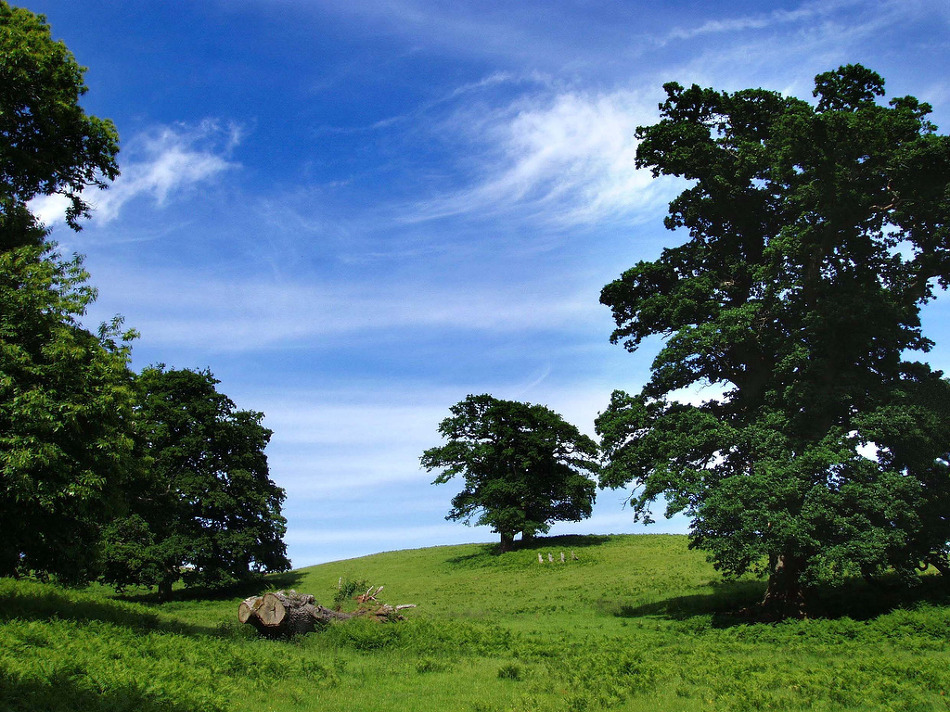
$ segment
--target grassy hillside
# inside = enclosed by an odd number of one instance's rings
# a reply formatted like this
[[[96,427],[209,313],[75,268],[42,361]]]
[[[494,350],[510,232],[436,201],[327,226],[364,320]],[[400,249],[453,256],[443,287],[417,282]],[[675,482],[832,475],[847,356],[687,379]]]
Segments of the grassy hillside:
[[[950,597],[937,576],[901,600],[857,586],[825,592],[821,602],[827,617],[776,624],[748,624],[728,613],[761,597],[761,581],[724,582],[679,536],[556,537],[538,542],[537,548],[496,555],[489,545],[453,546],[389,553],[318,566],[272,578],[269,585],[312,593],[324,604],[331,603],[340,576],[385,586],[382,601],[419,604],[404,623],[386,624],[357,620],[291,641],[264,641],[235,620],[238,600],[255,591],[236,591],[228,598],[184,600],[160,606],[146,596],[119,600],[102,588],[73,592],[37,583],[0,580],[0,710],[94,710],[158,712],[321,710],[513,712],[576,710],[950,710]]]

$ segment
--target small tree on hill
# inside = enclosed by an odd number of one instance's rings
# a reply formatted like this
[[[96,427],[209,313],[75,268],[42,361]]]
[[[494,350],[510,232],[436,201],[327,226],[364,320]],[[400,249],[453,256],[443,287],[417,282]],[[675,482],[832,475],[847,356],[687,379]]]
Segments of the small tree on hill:
[[[919,308],[950,280],[950,137],[938,135],[927,117],[931,107],[907,96],[882,107],[883,79],[862,66],[848,66],[816,77],[816,105],[765,90],[726,92],[668,84],[659,124],[638,129],[637,165],[693,183],[671,203],[667,228],[687,228],[689,238],[651,262],[641,262],[603,289],[601,301],[611,307],[617,327],[611,338],[633,352],[651,334],[667,337],[648,383],[637,397],[618,391],[596,423],[608,461],[600,479],[603,486],[635,485],[635,515],[649,519],[651,503],[664,495],[670,512],[684,511],[692,517],[691,544],[709,551],[717,567],[733,575],[763,566],[770,576],[764,605],[778,616],[801,611],[805,584],[851,572],[873,575],[889,566],[912,578],[916,566],[931,563],[946,572],[950,523],[950,385],[926,365],[903,360],[908,352],[929,350],[931,343],[921,334]],[[678,389],[703,384],[720,384],[725,394],[696,406],[669,398]]]
[[[426,471],[443,469],[433,484],[442,484],[461,474],[466,487],[452,499],[452,508],[446,518],[490,526],[500,535],[502,551],[510,549],[518,532],[526,539],[548,531],[554,521],[579,521],[590,516],[595,495],[595,482],[585,473],[597,473],[598,448],[595,442],[545,406],[496,399],[489,395],[470,396],[450,408],[452,416],[441,421],[439,431],[448,441],[445,445],[427,450],[420,459]]]

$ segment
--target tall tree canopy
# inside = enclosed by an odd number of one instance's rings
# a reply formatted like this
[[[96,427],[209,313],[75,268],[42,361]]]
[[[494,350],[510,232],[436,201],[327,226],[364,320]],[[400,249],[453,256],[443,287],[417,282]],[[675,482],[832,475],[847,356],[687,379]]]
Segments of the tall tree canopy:
[[[578,521],[590,516],[595,495],[595,482],[585,473],[597,473],[597,444],[545,406],[497,399],[489,395],[470,396],[450,408],[452,415],[441,422],[438,430],[448,442],[444,445],[426,450],[420,461],[427,470],[444,469],[433,483],[442,485],[458,474],[464,478],[465,488],[452,499],[452,509],[446,518],[490,526],[500,535],[502,550],[510,549],[517,533],[529,539],[539,533],[546,533],[554,521]]]
[[[79,258],[64,260],[46,240],[47,231],[29,211],[27,201],[39,195],[63,194],[68,200],[66,219],[74,229],[88,209],[80,194],[87,186],[101,186],[116,175],[117,138],[111,122],[87,116],[77,101],[86,90],[82,69],[62,43],[54,42],[44,18],[0,1],[0,520],[4,525],[0,545],[0,576],[26,571],[54,573],[67,580],[80,581],[94,575],[100,526],[120,502],[122,484],[133,468],[131,428],[132,396],[128,341],[132,333],[120,334],[120,320],[94,334],[81,327],[80,320],[95,296]]]
[[[950,141],[927,119],[931,107],[909,96],[881,104],[885,84],[878,74],[853,64],[816,77],[815,104],[762,89],[731,93],[668,83],[659,124],[638,129],[637,165],[660,175],[678,175],[692,183],[670,205],[667,228],[688,230],[688,239],[651,262],[642,261],[603,289],[601,301],[612,309],[617,326],[611,338],[634,352],[649,335],[665,337],[648,382],[638,396],[616,391],[597,424],[608,463],[600,479],[603,486],[635,485],[632,502],[638,517],[650,518],[650,505],[663,495],[670,513],[685,511],[692,519],[691,544],[707,550],[720,570],[736,575],[767,563],[770,580],[765,604],[781,615],[802,607],[802,587],[821,578],[859,571],[869,576],[890,565],[910,577],[916,564],[932,563],[947,571],[950,501],[950,385],[925,364],[905,361],[905,353],[927,351],[931,345],[921,332],[919,310],[950,277]],[[695,406],[671,396],[680,389],[712,384],[723,393]]]
[[[87,115],[78,101],[87,90],[84,80],[85,68],[81,67],[62,42],[53,41],[50,28],[43,17],[0,0],[0,249],[5,249],[36,237],[35,220],[26,207],[26,202],[39,195],[63,194],[68,200],[65,218],[71,227],[79,229],[79,218],[88,215],[89,207],[81,193],[89,186],[102,187],[117,176],[118,135],[111,121]]]
[[[137,376],[137,423],[144,455],[148,460],[148,474],[134,483],[129,513],[108,527],[106,554],[106,580],[121,585],[133,583],[158,586],[162,597],[169,597],[172,585],[182,577],[186,584],[218,587],[245,580],[259,573],[288,570],[284,538],[286,519],[280,514],[285,492],[271,480],[264,450],[272,433],[262,425],[263,413],[237,410],[234,403],[216,388],[218,382],[209,371],[173,370],[153,366]]]
[[[121,502],[120,493],[133,464],[133,444],[131,435],[132,391],[128,344],[119,331],[119,320],[95,336],[77,323],[94,297],[79,259],[61,260],[49,246],[26,246],[0,252],[0,520],[4,525],[0,544],[0,576],[25,571],[55,573],[65,580],[82,581],[94,574],[99,527]]]

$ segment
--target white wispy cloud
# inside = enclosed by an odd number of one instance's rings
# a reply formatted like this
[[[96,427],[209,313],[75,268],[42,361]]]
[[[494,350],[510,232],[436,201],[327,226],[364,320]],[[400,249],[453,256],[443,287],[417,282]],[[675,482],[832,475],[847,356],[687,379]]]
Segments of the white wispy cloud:
[[[694,83],[731,90],[755,86],[778,90],[786,94],[807,97],[813,89],[813,76],[842,64],[857,62],[867,63],[872,69],[882,69],[867,57],[871,54],[888,55],[882,48],[892,46],[908,53],[927,52],[927,47],[908,45],[905,38],[917,35],[916,28],[924,24],[933,27],[950,24],[950,6],[943,0],[837,0],[833,2],[806,2],[793,9],[706,21],[692,27],[683,24],[658,40],[660,46],[677,41],[695,43],[696,48],[679,67],[671,70],[668,78],[684,84]]]
[[[534,61],[563,64],[565,60],[565,44],[549,39],[547,28],[575,20],[576,14],[564,13],[558,5],[535,3],[518,3],[496,6],[482,2],[433,2],[429,0],[352,0],[344,3],[334,0],[259,0],[264,3],[288,6],[298,12],[324,16],[328,14],[349,19],[363,32],[370,30],[378,37],[398,37],[414,46],[429,48],[436,47],[442,52],[468,56],[529,58]]]
[[[708,20],[692,27],[680,26],[674,28],[660,41],[660,45],[671,41],[689,40],[706,35],[725,34],[734,35],[741,32],[761,30],[805,22],[812,23],[819,19],[830,16],[857,5],[865,4],[866,0],[819,0],[815,2],[807,2],[791,10],[781,9],[768,12],[722,19]]]
[[[564,328],[604,316],[595,293],[566,292],[557,285],[518,283],[503,285],[467,285],[463,288],[411,281],[393,283],[384,281],[361,284],[282,282],[218,276],[198,271],[107,272],[101,269],[97,272],[108,293],[122,295],[122,311],[151,345],[215,351],[254,350],[278,345],[285,346],[317,338],[388,332],[409,329],[455,329],[489,333]],[[101,318],[98,304],[91,312],[92,320]]]
[[[234,124],[223,124],[217,121],[207,120],[197,125],[176,124],[171,126],[159,126],[132,138],[120,155],[120,175],[105,192],[97,189],[84,191],[83,197],[93,208],[93,218],[100,226],[114,221],[129,202],[142,197],[149,198],[159,206],[164,206],[174,196],[194,188],[237,166],[229,157],[242,138],[241,128]],[[66,199],[60,195],[38,197],[31,202],[31,209],[43,223],[52,226],[64,221]]]
[[[457,87],[444,95],[422,104],[408,113],[385,118],[374,123],[370,126],[365,128],[347,129],[347,131],[360,131],[384,129],[399,123],[418,120],[437,107],[459,100],[467,95],[502,85],[506,85],[526,81],[536,82],[541,80],[539,76],[525,77],[520,77],[510,72],[500,71],[491,74],[477,81],[468,83]]]
[[[379,432],[361,424],[353,431],[363,433],[364,442],[357,445],[324,446],[317,448],[285,443],[277,427],[269,453],[271,471],[297,502],[324,501],[352,496],[354,484],[376,491],[407,485],[428,485],[435,476],[423,473],[419,467],[419,458],[424,449],[439,444],[434,424],[425,438],[413,440],[409,443],[398,443],[388,440],[372,445],[367,444],[367,432],[377,437]],[[273,428],[274,418],[268,415],[267,426]],[[339,434],[339,430],[327,431],[324,437]]]
[[[364,554],[377,553],[381,551],[402,549],[430,545],[436,540],[441,545],[466,543],[475,540],[490,541],[495,537],[488,527],[480,527],[470,528],[456,524],[445,523],[420,526],[355,527],[346,529],[302,528],[289,530],[286,539],[289,545],[348,545],[344,550],[334,549],[334,555],[326,559],[347,558]]]
[[[473,143],[471,160],[477,164],[477,176],[469,187],[418,204],[412,217],[417,221],[463,214],[495,215],[516,210],[557,224],[594,224],[618,218],[632,219],[638,211],[654,209],[669,199],[669,186],[653,179],[649,171],[635,169],[636,127],[652,123],[656,117],[655,101],[635,91],[621,90],[606,93],[568,91],[540,99],[522,100],[474,123],[467,115],[456,119],[457,130]],[[483,152],[483,160],[475,157]]]
[[[411,404],[420,397],[408,392],[387,396],[385,400],[366,401],[366,395],[349,392],[330,401],[314,393],[295,394],[291,400],[265,401],[264,405],[272,415],[268,417],[268,426],[279,432],[281,442],[289,444],[330,445],[349,447],[367,445],[366,432],[377,433],[372,443],[422,441],[431,439],[439,421],[447,415],[448,402],[437,402],[432,394],[425,394],[426,405]]]

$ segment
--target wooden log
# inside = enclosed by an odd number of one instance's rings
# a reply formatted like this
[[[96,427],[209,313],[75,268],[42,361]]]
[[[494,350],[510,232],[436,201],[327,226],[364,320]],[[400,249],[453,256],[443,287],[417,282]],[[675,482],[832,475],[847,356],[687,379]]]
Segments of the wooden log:
[[[265,626],[270,627],[279,627],[287,614],[287,607],[283,604],[288,598],[281,592],[276,593],[267,593],[263,596],[261,604],[256,612],[258,617]]]
[[[317,622],[325,624],[336,621],[344,621],[349,619],[354,616],[351,614],[329,609],[321,605],[315,605],[310,612],[311,617]]]
[[[281,628],[284,634],[293,635],[301,635],[306,633],[313,632],[316,628],[315,622],[308,609],[311,605],[305,603],[295,606],[289,605],[285,605],[285,617],[282,621]]]
[[[238,617],[240,622],[251,625],[263,635],[270,637],[287,637],[313,632],[317,627],[358,617],[369,616],[381,621],[402,620],[400,611],[410,608],[414,608],[416,604],[407,604],[396,606],[385,604],[371,608],[363,607],[354,612],[346,613],[329,609],[317,603],[312,595],[298,593],[294,591],[277,591],[246,599],[239,604]],[[376,589],[373,594],[377,593],[381,589]]]
[[[257,610],[263,601],[263,598],[259,596],[253,596],[244,600],[239,606],[238,619],[242,624],[246,624],[251,617],[256,615]]]

